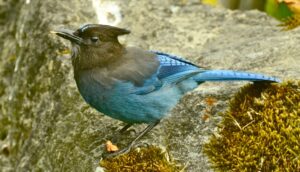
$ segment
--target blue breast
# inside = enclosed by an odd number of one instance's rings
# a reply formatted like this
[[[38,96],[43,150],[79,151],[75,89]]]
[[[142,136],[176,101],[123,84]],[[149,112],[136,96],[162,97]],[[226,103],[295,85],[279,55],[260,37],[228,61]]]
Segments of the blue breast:
[[[184,93],[197,87],[197,83],[192,79],[187,79],[175,85],[161,82],[161,80],[180,72],[197,68],[194,66],[171,58],[167,59],[164,55],[158,55],[157,57],[161,64],[156,73],[153,74],[151,78],[145,80],[143,87],[136,87],[132,82],[120,81],[116,82],[112,87],[108,88],[105,87],[94,79],[88,71],[81,73],[80,77],[76,80],[78,88],[85,101],[89,103],[93,107],[104,114],[127,123],[148,123],[153,122],[162,118],[175,106]],[[183,66],[186,68],[168,68],[172,65],[173,66],[181,67]]]
[[[278,78],[268,77],[264,75],[244,72],[224,70],[205,70],[183,59],[167,54],[159,52],[154,52],[160,65],[150,78],[143,78],[143,86],[136,86],[131,81],[111,79],[114,83],[108,87],[106,85],[100,78],[109,76],[109,72],[102,75],[102,72],[92,73],[94,71],[84,71],[78,74],[76,78],[77,85],[80,92],[86,102],[99,111],[113,118],[129,123],[148,123],[153,122],[162,118],[175,106],[180,98],[187,92],[197,87],[197,85],[205,81],[219,81],[238,80],[261,81],[278,82]],[[92,77],[97,74],[98,80]],[[141,70],[136,72],[140,74]]]

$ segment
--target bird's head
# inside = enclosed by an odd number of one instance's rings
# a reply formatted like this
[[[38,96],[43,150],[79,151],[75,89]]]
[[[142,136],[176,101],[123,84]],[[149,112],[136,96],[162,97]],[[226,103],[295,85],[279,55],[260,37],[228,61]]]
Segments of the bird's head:
[[[118,36],[131,33],[128,30],[120,28],[107,25],[95,24],[87,24],[82,26],[78,29],[74,31],[73,30],[65,29],[60,29],[53,31],[52,32],[63,38],[68,40],[75,44],[82,46],[87,46],[100,47],[109,42],[118,43]]]
[[[74,31],[67,29],[59,29],[51,32],[61,37],[68,40],[72,43],[73,49],[72,48],[73,56],[73,65],[75,65],[79,68],[85,69],[94,67],[95,65],[100,66],[112,61],[123,51],[123,47],[118,40],[118,36],[131,33],[128,30],[120,28],[107,25],[95,24],[87,24]]]

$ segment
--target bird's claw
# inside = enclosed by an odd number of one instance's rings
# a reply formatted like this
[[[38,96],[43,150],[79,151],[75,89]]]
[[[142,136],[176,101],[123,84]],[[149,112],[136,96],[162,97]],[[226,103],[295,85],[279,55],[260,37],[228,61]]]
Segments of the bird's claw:
[[[129,152],[130,152],[132,146],[128,146],[130,147],[127,147],[118,151],[111,153],[104,153],[102,156],[104,159],[113,158],[117,156],[125,154]]]

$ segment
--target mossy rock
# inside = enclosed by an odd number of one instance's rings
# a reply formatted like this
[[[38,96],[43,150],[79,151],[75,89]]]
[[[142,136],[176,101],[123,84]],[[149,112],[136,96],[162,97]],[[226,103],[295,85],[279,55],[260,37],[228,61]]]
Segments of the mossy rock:
[[[167,153],[163,151],[159,148],[154,146],[150,146],[148,147],[138,148],[133,150],[127,154],[121,155],[114,158],[105,159],[100,161],[100,166],[104,168],[106,172],[141,172],[141,171],[145,172],[149,171],[170,172],[182,171],[182,167],[180,164],[176,164],[175,162],[170,160],[169,156],[167,156]]]
[[[211,138],[210,142],[205,145],[204,152],[209,156],[212,166],[218,171],[300,171],[300,81],[291,81],[278,84],[250,84],[242,88],[236,95],[230,103],[230,107],[228,111],[222,114],[223,120],[219,126],[220,132]]]

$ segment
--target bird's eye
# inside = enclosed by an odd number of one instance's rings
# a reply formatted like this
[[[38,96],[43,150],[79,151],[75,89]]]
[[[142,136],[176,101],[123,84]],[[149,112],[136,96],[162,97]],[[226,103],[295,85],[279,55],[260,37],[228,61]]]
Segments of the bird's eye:
[[[92,37],[91,40],[91,41],[95,43],[100,39],[97,37]]]

